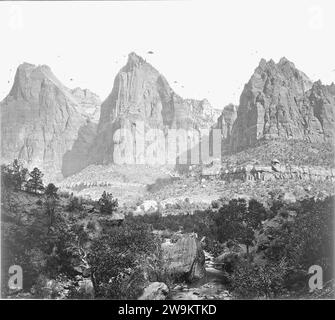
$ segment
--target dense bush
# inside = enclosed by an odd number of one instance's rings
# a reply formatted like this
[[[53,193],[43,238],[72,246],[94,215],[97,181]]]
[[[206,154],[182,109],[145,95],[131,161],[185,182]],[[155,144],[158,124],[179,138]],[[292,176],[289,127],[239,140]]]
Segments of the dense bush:
[[[324,200],[307,199],[300,202],[297,211],[297,215],[294,221],[288,221],[282,224],[280,228],[269,228],[266,233],[272,240],[269,247],[265,251],[268,260],[275,262],[285,257],[291,269],[291,277],[287,279],[287,285],[291,287],[295,287],[293,282],[297,282],[297,279],[300,274],[300,279],[305,280],[308,268],[314,264],[322,266],[325,282],[334,277],[333,265],[334,257],[334,197],[329,197]]]
[[[48,227],[48,223],[44,221],[43,216],[38,217],[32,225],[18,225],[11,223],[2,223],[1,237],[2,243],[2,248],[1,252],[2,256],[1,262],[2,266],[2,291],[5,295],[7,291],[6,285],[8,276],[3,270],[8,270],[9,266],[16,264],[21,265],[23,272],[23,282],[24,290],[28,290],[36,283],[39,275],[43,274],[51,278],[61,274],[66,274],[73,277],[75,274],[72,263],[77,253],[71,249],[78,242],[77,236],[71,229],[71,228],[61,216],[56,215],[52,229]]]
[[[104,214],[112,214],[117,210],[118,204],[118,200],[114,198],[113,197],[111,193],[106,193],[108,192],[104,191],[101,197],[98,202],[98,203],[100,207],[100,212]]]
[[[72,212],[76,210],[80,211],[84,209],[83,208],[82,202],[78,197],[74,196],[72,197],[71,197],[68,204],[66,208],[67,211]]]
[[[287,266],[285,260],[282,260],[278,263],[271,263],[263,265],[259,265],[246,261],[239,263],[230,277],[230,288],[238,298],[275,298],[286,292],[284,285],[284,279],[287,273]]]
[[[214,232],[218,241],[223,242],[230,240],[236,240],[242,244],[246,245],[248,251],[249,246],[254,244],[256,229],[261,226],[261,222],[266,219],[266,212],[263,205],[254,200],[251,200],[248,205],[244,199],[233,199],[227,204],[223,204],[215,215],[214,219],[215,223],[215,227]]]
[[[93,241],[88,257],[88,261],[91,267],[92,273],[92,278],[94,285],[96,297],[100,298],[121,299],[135,299],[141,294],[146,280],[146,273],[145,266],[150,256],[160,248],[160,244],[147,225],[138,223],[134,224],[128,222],[118,227],[114,227],[97,239]]]
[[[303,295],[308,292],[308,278],[309,280],[308,269],[313,265],[318,265],[322,267],[323,273],[323,281],[326,282],[334,278],[334,271],[333,267],[334,255],[334,197],[329,197],[324,200],[307,199],[298,203],[293,206],[297,216],[293,219],[288,219],[287,215],[284,215],[287,206],[282,203],[276,202],[272,209],[277,214],[281,216],[282,223],[276,227],[270,227],[266,229],[264,233],[269,238],[269,243],[266,247],[259,250],[257,254],[264,253],[263,263],[257,264],[249,260],[239,264],[233,271],[230,278],[231,282],[231,288],[237,296],[246,298],[263,297],[267,298],[276,297],[288,292],[291,294]]]
[[[130,221],[147,224],[151,225],[153,229],[158,230],[167,230],[175,232],[180,231],[187,233],[197,233],[200,237],[204,236],[213,237],[214,219],[213,221],[212,210],[206,211],[196,211],[192,214],[188,213],[189,214],[172,215],[162,216],[162,213],[156,212],[151,214],[139,215],[138,216],[128,215],[126,219]]]

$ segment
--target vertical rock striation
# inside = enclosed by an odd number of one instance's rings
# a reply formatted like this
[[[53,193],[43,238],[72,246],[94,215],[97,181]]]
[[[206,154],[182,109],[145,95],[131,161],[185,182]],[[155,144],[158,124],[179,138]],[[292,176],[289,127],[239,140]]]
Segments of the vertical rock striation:
[[[216,122],[217,113],[210,105],[207,100],[201,100],[183,99],[172,90],[167,81],[159,72],[142,58],[134,53],[130,53],[126,64],[115,77],[113,88],[111,93],[102,104],[97,136],[91,153],[93,163],[110,163],[114,161],[113,157],[114,145],[121,142],[114,138],[115,131],[121,127],[131,130],[134,139],[137,130],[136,125],[136,121],[140,121],[144,123],[145,130],[154,129],[158,129],[165,130],[169,128],[197,129],[204,128],[208,128]]]
[[[268,61],[262,60],[242,92],[236,120],[232,129],[230,147],[231,151],[237,151],[252,145],[260,139],[298,139],[312,142],[325,141],[333,138],[335,121],[334,114],[334,91],[333,86],[323,86],[320,82],[312,83],[305,74],[297,69],[294,64],[283,57],[277,64],[272,60]]]
[[[9,162],[16,158],[23,160],[29,167],[37,166],[44,172],[47,178],[58,179],[62,178],[63,155],[71,149],[78,137],[79,129],[85,127],[91,120],[90,113],[84,111],[86,102],[84,97],[80,99],[61,83],[47,65],[37,66],[28,63],[24,63],[18,67],[12,89],[6,98],[0,103],[1,113],[1,157],[3,162]]]

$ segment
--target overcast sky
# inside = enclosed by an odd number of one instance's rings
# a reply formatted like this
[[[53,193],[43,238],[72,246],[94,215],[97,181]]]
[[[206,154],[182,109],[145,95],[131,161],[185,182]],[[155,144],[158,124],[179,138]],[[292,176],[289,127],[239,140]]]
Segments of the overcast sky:
[[[164,75],[176,92],[185,98],[206,98],[217,108],[221,108],[230,102],[238,103],[241,91],[262,58],[278,61],[284,55],[313,80],[321,79],[325,83],[335,82],[335,47],[334,43],[335,27],[335,1],[283,0],[258,0],[210,1],[199,1],[55,2],[57,3],[27,2],[18,3],[0,2],[0,101],[7,95],[12,85],[17,66],[23,62],[49,65],[55,74],[66,86],[88,88],[105,99],[112,89],[114,77],[122,66],[126,63],[128,53],[134,51],[142,56]],[[153,50],[152,55],[146,53]]]

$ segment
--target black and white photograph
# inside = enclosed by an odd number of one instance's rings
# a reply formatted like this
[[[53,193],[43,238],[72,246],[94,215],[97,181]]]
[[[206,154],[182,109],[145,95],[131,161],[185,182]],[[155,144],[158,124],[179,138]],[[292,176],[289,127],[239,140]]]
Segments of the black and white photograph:
[[[149,318],[159,311],[149,306],[151,300],[163,301],[166,314],[216,314],[216,303],[237,300],[333,300],[335,296],[334,243],[335,155],[335,2],[331,0],[249,0],[218,1],[193,0],[135,1],[0,1],[1,232],[1,300],[114,300],[129,301],[117,310],[119,315],[136,315]],[[185,301],[174,309],[170,306]]]

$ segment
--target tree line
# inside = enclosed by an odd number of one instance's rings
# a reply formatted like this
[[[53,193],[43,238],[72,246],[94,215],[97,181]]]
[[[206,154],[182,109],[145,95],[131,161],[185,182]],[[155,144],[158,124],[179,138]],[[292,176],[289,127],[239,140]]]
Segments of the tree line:
[[[54,192],[56,187],[51,183],[45,187],[43,183],[43,173],[36,167],[31,171],[24,167],[21,162],[17,158],[12,163],[8,165],[2,164],[1,167],[2,186],[7,189],[11,189],[17,191],[27,191],[36,194]]]

